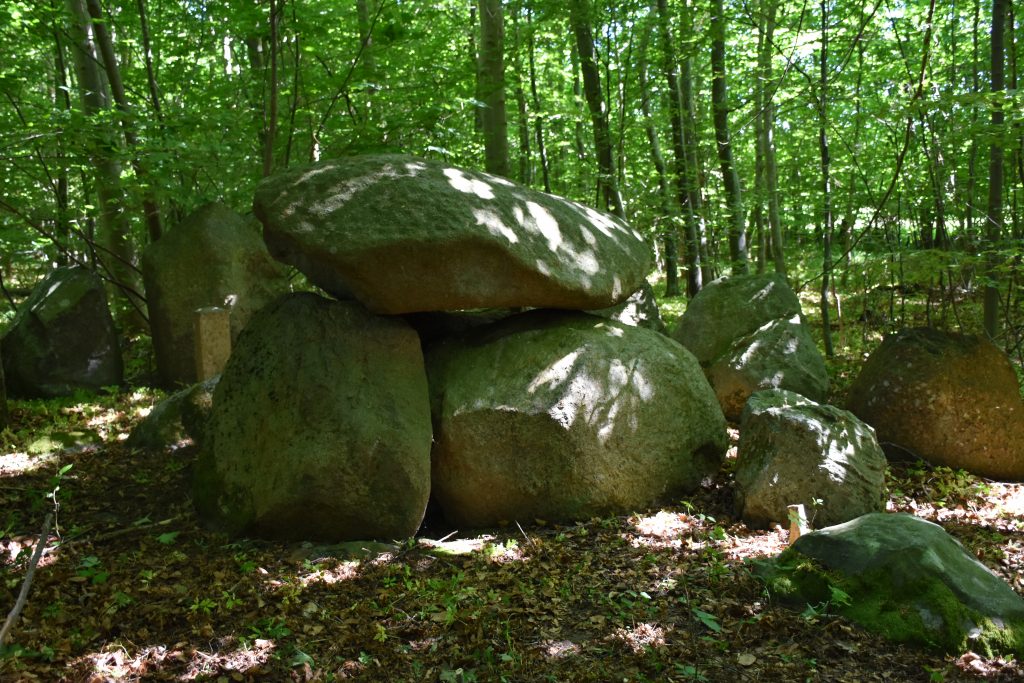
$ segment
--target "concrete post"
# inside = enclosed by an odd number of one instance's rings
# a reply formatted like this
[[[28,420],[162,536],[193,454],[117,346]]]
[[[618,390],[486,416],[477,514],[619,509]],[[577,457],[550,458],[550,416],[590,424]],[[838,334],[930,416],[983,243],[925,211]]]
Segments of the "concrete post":
[[[202,382],[222,372],[230,354],[231,348],[230,310],[214,307],[196,309],[194,318],[196,381]]]

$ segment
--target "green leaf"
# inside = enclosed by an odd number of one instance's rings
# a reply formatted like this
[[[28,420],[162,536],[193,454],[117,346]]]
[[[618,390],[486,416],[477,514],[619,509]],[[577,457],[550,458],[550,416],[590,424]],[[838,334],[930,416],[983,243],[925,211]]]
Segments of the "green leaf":
[[[718,621],[716,616],[710,613],[695,608],[691,608],[693,613],[707,628],[716,633],[720,633],[722,630],[722,626]]]
[[[157,537],[157,541],[162,544],[167,545],[174,543],[177,537],[181,533],[178,531],[173,531],[162,534]]]

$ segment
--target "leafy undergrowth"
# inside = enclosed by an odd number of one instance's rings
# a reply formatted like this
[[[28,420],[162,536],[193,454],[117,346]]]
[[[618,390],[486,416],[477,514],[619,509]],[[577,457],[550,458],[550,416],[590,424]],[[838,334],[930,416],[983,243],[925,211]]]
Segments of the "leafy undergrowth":
[[[931,681],[973,679],[1018,680],[1024,673],[1019,663],[987,660],[969,653],[956,659],[888,643],[813,605],[802,614],[771,606],[742,561],[778,552],[785,546],[781,530],[750,530],[733,519],[729,468],[686,501],[663,509],[563,526],[530,522],[482,534],[450,530],[435,522],[414,539],[363,559],[340,547],[230,540],[199,527],[188,498],[192,448],[152,454],[129,451],[118,443],[150,396],[123,393],[106,397],[103,403],[15,403],[13,428],[4,433],[5,455],[0,455],[0,508],[4,513],[2,580],[6,605],[14,604],[45,516],[56,509],[56,523],[36,572],[26,608],[0,661],[0,679],[24,681],[182,680],[547,681]],[[1019,592],[1024,592],[1024,486],[989,483],[963,474],[914,464],[895,466],[890,478],[892,506],[939,522]],[[28,445],[57,432],[95,432],[104,442],[28,456]]]

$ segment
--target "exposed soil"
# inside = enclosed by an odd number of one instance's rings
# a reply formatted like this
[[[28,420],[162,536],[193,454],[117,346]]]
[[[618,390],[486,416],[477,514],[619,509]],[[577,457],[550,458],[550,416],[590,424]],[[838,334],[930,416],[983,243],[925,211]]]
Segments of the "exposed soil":
[[[777,553],[785,546],[782,530],[750,530],[733,518],[729,468],[686,501],[665,508],[566,526],[531,521],[486,533],[449,530],[437,522],[425,526],[420,538],[359,560],[352,548],[230,540],[199,527],[188,497],[193,448],[157,453],[129,452],[116,440],[129,429],[133,407],[127,395],[109,409],[64,408],[62,419],[86,422],[107,440],[104,446],[51,456],[0,455],[0,509],[6,511],[2,576],[5,605],[13,605],[44,518],[55,506],[47,494],[59,485],[57,519],[35,576],[24,612],[0,663],[0,679],[15,681],[195,680],[536,681],[880,681],[1021,680],[1024,676],[1020,663],[985,659],[971,653],[956,658],[888,643],[842,619],[812,609],[802,614],[769,604],[760,585],[744,566],[744,559]],[[918,465],[897,465],[890,476],[891,509],[909,511],[940,523],[1018,591],[1024,594],[1024,489]],[[26,404],[15,404],[15,429],[30,430],[43,418]]]

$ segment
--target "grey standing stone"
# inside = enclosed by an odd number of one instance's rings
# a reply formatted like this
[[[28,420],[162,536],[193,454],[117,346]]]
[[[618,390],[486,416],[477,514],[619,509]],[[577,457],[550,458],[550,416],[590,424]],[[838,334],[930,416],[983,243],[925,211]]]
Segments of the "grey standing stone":
[[[255,221],[247,221],[222,204],[210,203],[199,208],[143,251],[142,262],[153,342],[161,383],[168,388],[197,382],[195,353],[194,310],[205,307],[223,307],[231,311],[231,335],[235,340],[253,313],[288,289],[282,268],[268,254]]]
[[[195,503],[205,522],[230,534],[294,540],[344,541],[374,538],[388,540],[412,536],[421,524],[429,494],[431,429],[426,377],[418,337],[401,319],[372,316],[358,304],[332,301],[310,294],[294,294],[278,299],[255,316],[242,334],[214,392],[212,412],[203,431],[203,444],[196,468]]]
[[[121,384],[123,377],[123,365],[117,334],[101,280],[94,272],[83,267],[56,268],[40,282],[21,306],[3,340],[3,363],[7,389],[12,396],[31,398],[70,395],[77,389],[94,391],[103,387]]]

